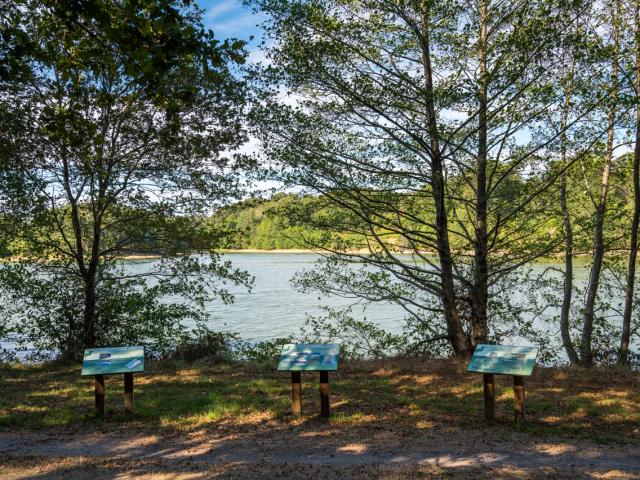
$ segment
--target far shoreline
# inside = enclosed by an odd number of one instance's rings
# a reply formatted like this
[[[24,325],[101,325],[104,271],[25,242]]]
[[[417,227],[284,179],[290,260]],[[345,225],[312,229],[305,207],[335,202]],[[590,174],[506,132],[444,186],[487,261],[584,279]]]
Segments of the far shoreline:
[[[317,250],[300,248],[284,249],[268,249],[249,248],[245,249],[217,249],[215,253],[230,254],[255,253],[280,254],[317,254],[321,251]],[[369,250],[355,250],[354,251],[350,251],[347,253],[369,253]]]
[[[212,252],[216,254],[229,255],[246,254],[260,254],[279,255],[288,254],[301,255],[308,254],[317,255],[330,254],[334,252],[318,249],[319,250],[301,248],[279,249],[241,248],[228,248],[226,249],[214,249]],[[146,261],[160,259],[162,255],[150,253],[130,253],[132,254],[118,255],[113,258],[123,261]],[[531,263],[541,264],[550,263],[555,264],[563,261],[564,255],[553,255],[538,258]],[[373,252],[367,249],[356,249],[342,252],[343,255],[369,255]],[[16,256],[0,257],[0,264],[9,263],[25,260],[24,257]],[[589,253],[574,253],[574,259],[581,263],[588,259],[592,255]],[[394,255],[405,255],[410,256],[417,253],[408,249],[407,251],[394,251]],[[429,251],[422,251],[418,254],[430,257],[437,258],[437,252]],[[199,254],[206,254],[206,251]],[[193,252],[194,255],[199,253]]]

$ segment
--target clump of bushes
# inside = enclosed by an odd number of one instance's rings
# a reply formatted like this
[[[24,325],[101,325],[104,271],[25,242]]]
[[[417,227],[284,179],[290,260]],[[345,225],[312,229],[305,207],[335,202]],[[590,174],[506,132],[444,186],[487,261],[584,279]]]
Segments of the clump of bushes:
[[[175,350],[171,353],[170,357],[176,359],[192,362],[204,358],[208,358],[217,362],[232,361],[238,357],[238,347],[241,343],[238,335],[234,333],[214,331],[204,326],[201,326],[192,330],[190,335],[184,337],[176,346]]]
[[[242,341],[237,333],[214,331],[205,326],[199,326],[184,336],[167,357],[173,359],[191,362],[205,358],[217,362],[246,361],[263,364],[276,361],[280,353],[282,346],[295,341],[293,337],[279,338],[267,341],[253,342]]]
[[[295,343],[295,338],[291,336],[289,337],[282,337],[271,340],[258,342],[254,343],[244,342],[241,347],[238,353],[242,359],[252,362],[259,363],[275,362],[279,356],[283,345],[290,343]]]

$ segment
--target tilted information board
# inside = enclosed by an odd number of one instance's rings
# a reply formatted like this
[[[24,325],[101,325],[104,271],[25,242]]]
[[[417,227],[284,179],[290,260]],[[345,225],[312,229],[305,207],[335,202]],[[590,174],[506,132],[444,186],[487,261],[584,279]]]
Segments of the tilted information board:
[[[340,348],[339,344],[287,344],[283,346],[277,367],[277,370],[297,371],[337,371]]]
[[[91,348],[85,349],[81,375],[103,375],[125,373],[136,373],[144,371],[144,346],[133,346],[131,347],[121,347]]]
[[[513,346],[481,344],[477,346],[467,369],[468,372],[489,373],[520,376],[530,376],[535,364],[538,348],[529,346]]]

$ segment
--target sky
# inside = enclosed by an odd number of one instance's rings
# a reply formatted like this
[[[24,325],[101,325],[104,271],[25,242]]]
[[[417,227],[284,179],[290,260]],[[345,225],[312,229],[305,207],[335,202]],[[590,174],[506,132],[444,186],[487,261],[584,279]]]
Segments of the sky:
[[[197,0],[197,4],[205,10],[203,20],[205,27],[213,30],[217,39],[235,38],[247,41],[248,61],[253,63],[265,59],[259,48],[263,36],[262,30],[259,26],[263,17],[255,13],[248,7],[242,5],[242,0]],[[273,181],[264,181],[262,182],[254,182],[252,189],[254,193],[258,191],[268,191],[281,187],[280,183]],[[251,139],[237,151],[244,153],[254,153],[258,151],[258,143],[255,137]]]
[[[251,11],[249,7],[243,6],[241,0],[197,0],[198,5],[205,10],[204,19],[205,27],[212,29],[218,39],[233,38],[237,38],[249,42],[247,48],[251,55],[256,55],[258,52],[258,46],[262,38],[262,31],[258,24],[262,21],[261,16]],[[249,40],[253,36],[253,40]]]

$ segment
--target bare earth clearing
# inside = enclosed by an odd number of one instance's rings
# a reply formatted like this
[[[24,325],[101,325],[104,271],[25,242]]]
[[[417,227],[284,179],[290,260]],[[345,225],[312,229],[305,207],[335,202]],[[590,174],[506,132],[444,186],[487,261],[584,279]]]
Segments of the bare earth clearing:
[[[445,362],[390,361],[347,364],[331,379],[333,416],[328,422],[315,417],[319,405],[316,375],[303,376],[305,415],[298,419],[290,415],[288,375],[254,367],[209,365],[152,364],[136,384],[136,414],[129,420],[121,412],[121,379],[113,377],[107,385],[107,416],[104,421],[91,418],[91,380],[78,378],[76,367],[11,367],[0,371],[0,479],[75,479],[148,478],[152,479],[257,478],[392,478],[514,479],[519,478],[640,478],[640,381],[637,373],[602,370],[592,372],[538,369],[527,385],[528,426],[520,432],[511,425],[512,394],[507,377],[499,379],[498,422],[490,427],[483,422],[480,377],[459,371],[455,365]]]

